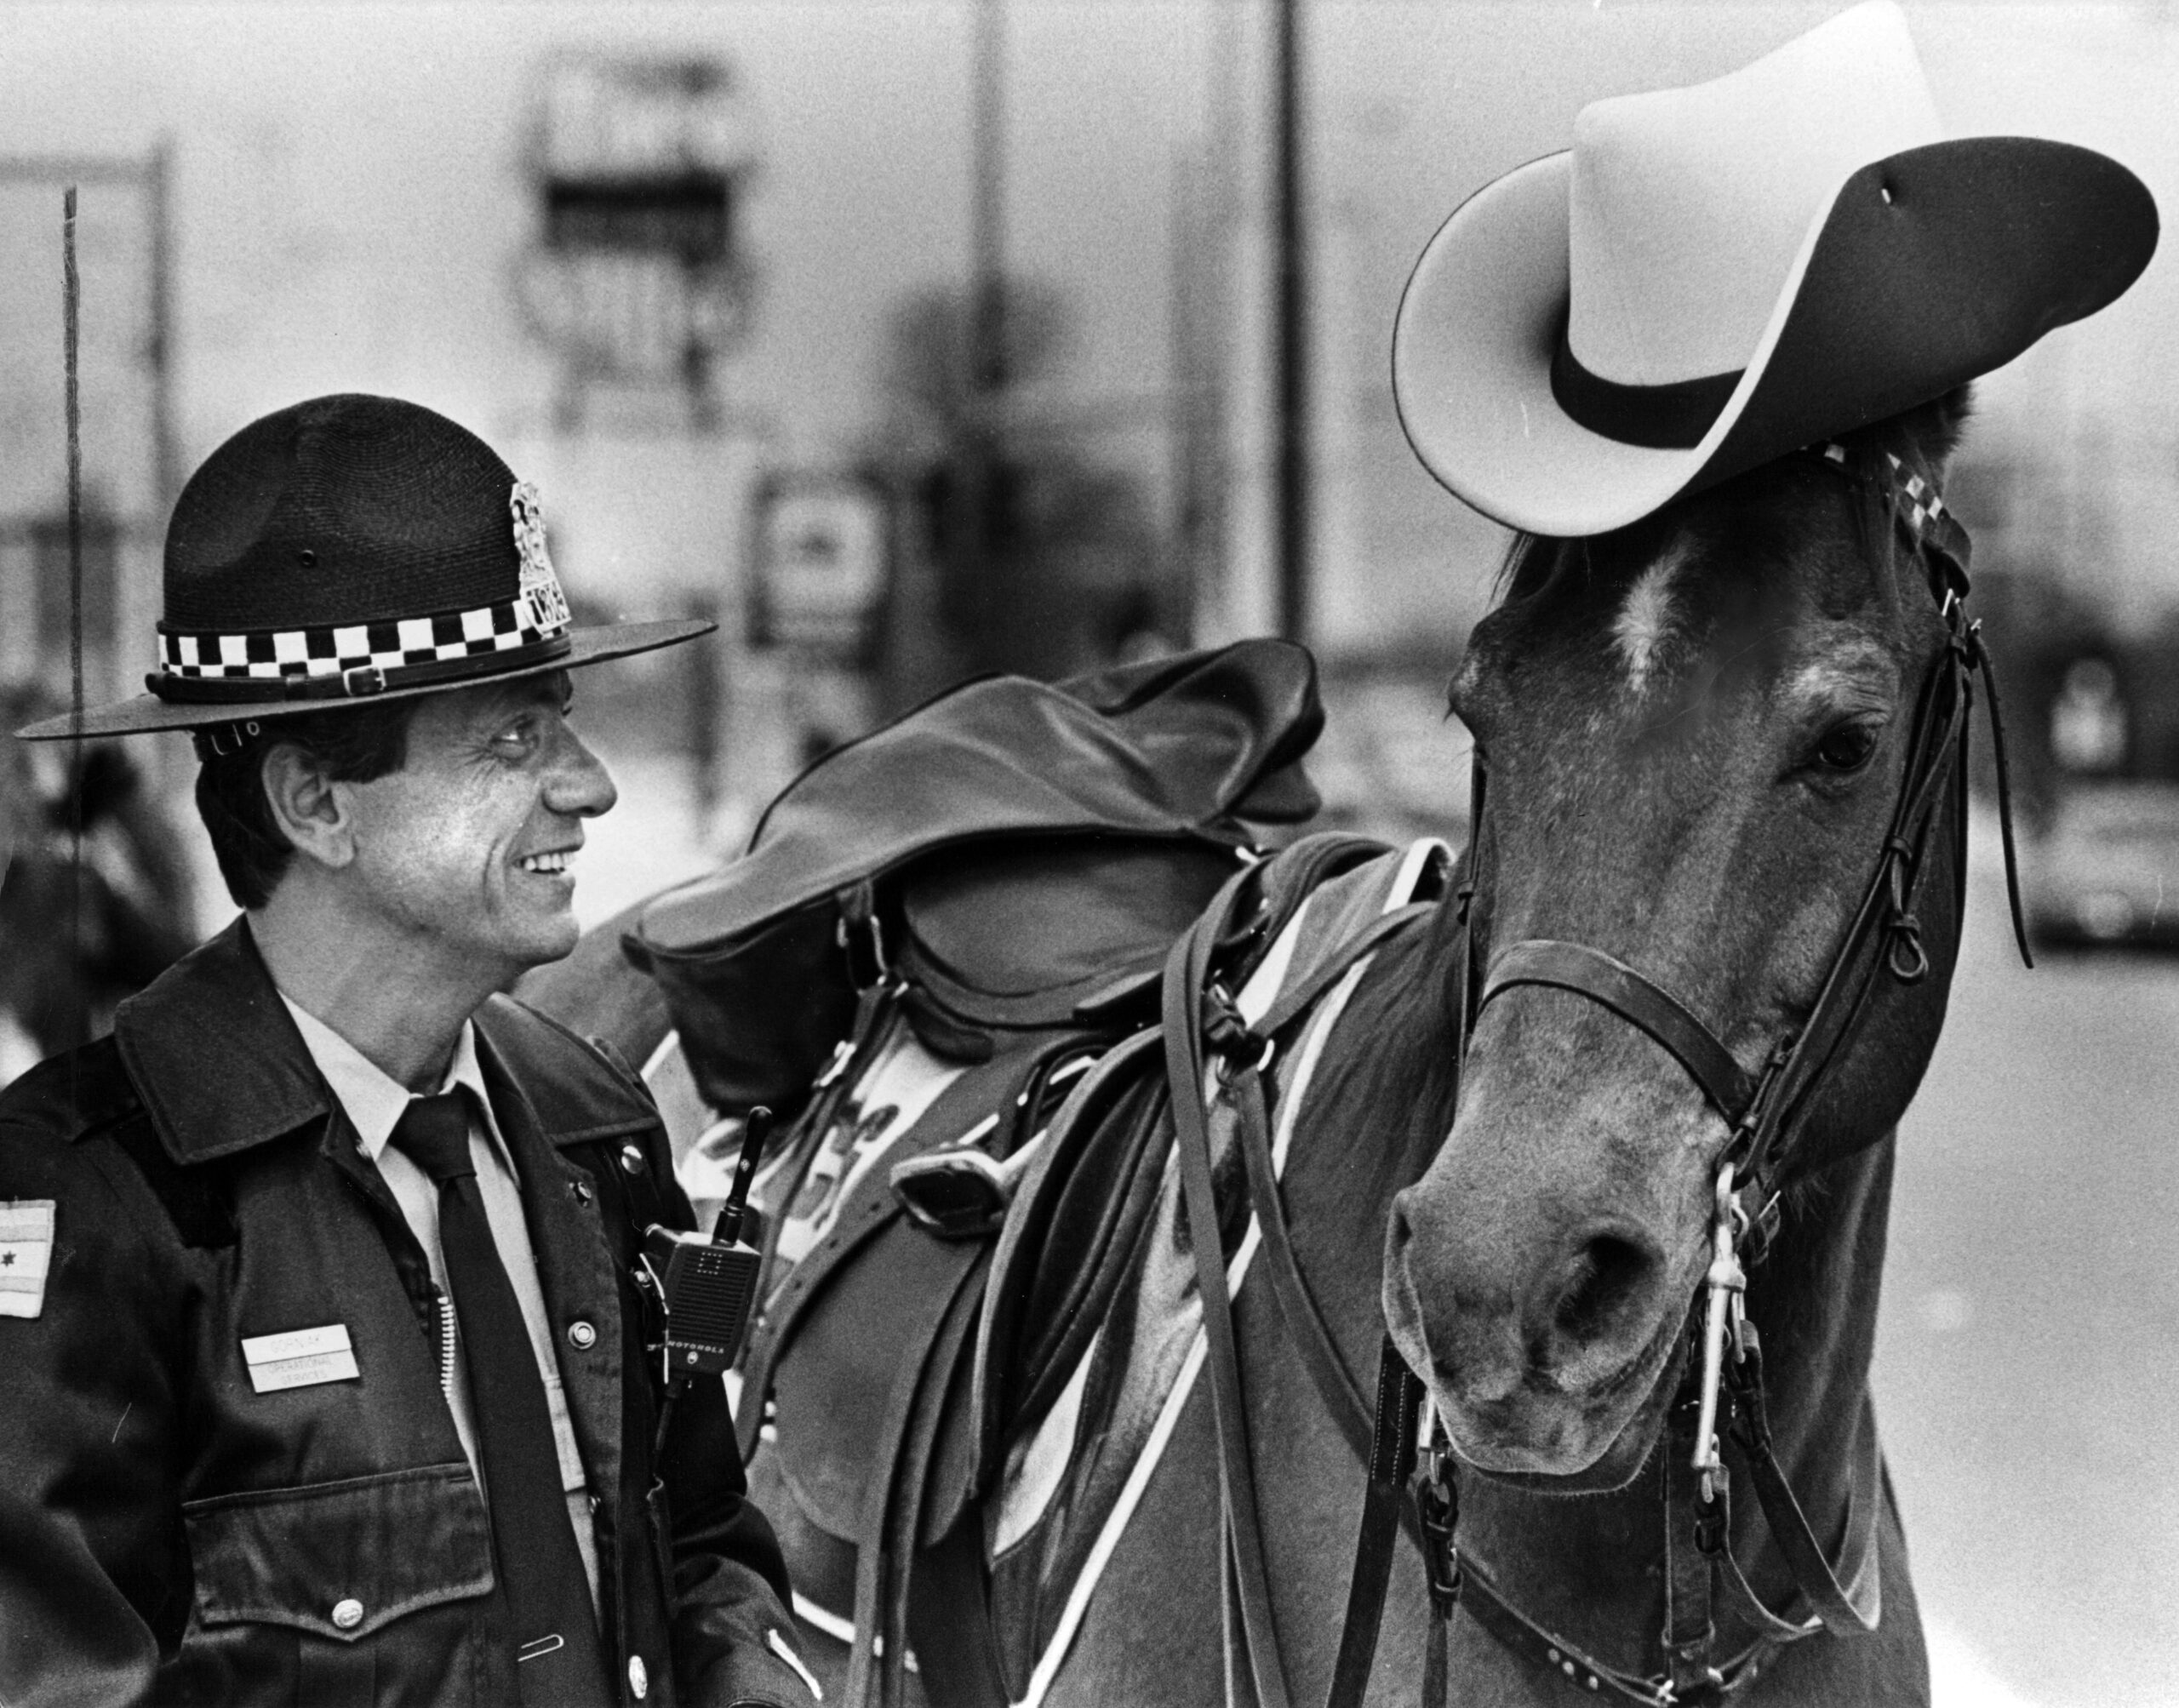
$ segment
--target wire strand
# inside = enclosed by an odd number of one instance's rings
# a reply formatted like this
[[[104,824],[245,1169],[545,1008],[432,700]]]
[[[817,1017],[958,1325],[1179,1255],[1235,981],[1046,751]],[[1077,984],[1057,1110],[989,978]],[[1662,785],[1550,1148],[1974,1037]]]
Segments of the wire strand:
[[[71,968],[76,982],[75,1029],[88,1035],[90,1021],[89,988],[83,963],[83,865],[84,763],[83,726],[85,704],[83,644],[82,483],[79,374],[80,284],[77,244],[77,188],[71,183],[63,191],[64,352],[71,727],[69,775],[70,850],[70,918]],[[77,1103],[75,1058],[71,1055],[71,1104]]]

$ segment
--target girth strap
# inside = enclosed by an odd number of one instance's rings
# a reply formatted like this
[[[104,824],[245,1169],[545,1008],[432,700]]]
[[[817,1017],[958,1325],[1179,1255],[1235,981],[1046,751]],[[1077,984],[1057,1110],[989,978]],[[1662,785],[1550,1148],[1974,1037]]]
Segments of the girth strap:
[[[1191,1245],[1194,1252],[1217,1435],[1223,1520],[1221,1560],[1230,1560],[1243,1643],[1259,1708],[1290,1708],[1266,1571],[1225,1257],[1217,1210],[1203,1083],[1202,994],[1208,987],[1211,959],[1250,874],[1244,871],[1227,883],[1204,917],[1175,944],[1167,963],[1164,989],[1164,1044],[1175,1141]]]

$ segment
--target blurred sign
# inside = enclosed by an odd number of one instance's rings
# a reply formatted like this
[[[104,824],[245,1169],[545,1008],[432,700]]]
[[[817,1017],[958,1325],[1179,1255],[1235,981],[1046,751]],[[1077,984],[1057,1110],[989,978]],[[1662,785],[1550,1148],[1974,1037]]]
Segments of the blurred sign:
[[[545,203],[547,248],[658,252],[693,260],[723,260],[729,249],[733,184],[754,162],[746,107],[729,66],[717,60],[658,60],[560,59],[548,65],[539,112],[536,153]]]
[[[886,589],[887,508],[883,496],[872,483],[846,476],[775,477],[761,488],[756,500],[756,571],[748,615],[752,645],[786,647],[844,663],[861,657],[866,648],[873,619]]]
[[[554,59],[546,65],[540,113],[541,168],[550,176],[672,177],[699,169],[729,175],[747,169],[755,158],[748,111],[731,66],[717,58],[662,59],[569,55]]]
[[[665,253],[695,260],[723,259],[729,249],[730,208],[728,180],[718,174],[693,173],[672,180],[601,178],[548,180],[545,187],[546,244],[553,250],[598,250]]]
[[[715,357],[745,328],[751,272],[737,242],[738,187],[756,164],[752,120],[735,73],[719,58],[655,59],[575,54],[547,61],[535,105],[529,163],[541,213],[539,242],[518,273],[520,302],[532,329],[563,357],[564,414],[575,414],[580,390],[593,383],[681,386],[701,423],[717,418],[709,384]]]

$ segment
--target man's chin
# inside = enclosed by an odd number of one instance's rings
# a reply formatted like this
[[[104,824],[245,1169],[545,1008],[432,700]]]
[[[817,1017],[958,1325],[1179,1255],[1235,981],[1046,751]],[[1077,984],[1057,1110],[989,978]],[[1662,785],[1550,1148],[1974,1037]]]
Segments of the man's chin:
[[[578,946],[581,930],[571,911],[563,911],[556,916],[528,919],[520,931],[504,933],[489,945],[493,956],[502,966],[504,975],[497,988],[506,990],[528,971],[565,959]]]

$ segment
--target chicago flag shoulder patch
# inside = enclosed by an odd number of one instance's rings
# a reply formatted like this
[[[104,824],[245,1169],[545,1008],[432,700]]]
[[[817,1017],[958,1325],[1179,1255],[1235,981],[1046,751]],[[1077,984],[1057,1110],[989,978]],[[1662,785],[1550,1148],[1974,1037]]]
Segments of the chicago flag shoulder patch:
[[[0,1200],[0,1317],[37,1318],[41,1314],[54,1233],[56,1200]]]

